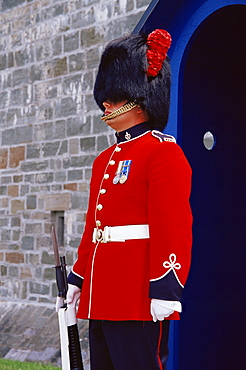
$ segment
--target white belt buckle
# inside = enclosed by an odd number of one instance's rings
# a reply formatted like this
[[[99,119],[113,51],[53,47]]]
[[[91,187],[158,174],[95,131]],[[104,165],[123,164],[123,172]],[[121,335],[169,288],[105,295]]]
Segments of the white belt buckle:
[[[104,231],[102,229],[94,228],[93,235],[93,243],[100,242],[102,243],[105,242],[104,237]]]

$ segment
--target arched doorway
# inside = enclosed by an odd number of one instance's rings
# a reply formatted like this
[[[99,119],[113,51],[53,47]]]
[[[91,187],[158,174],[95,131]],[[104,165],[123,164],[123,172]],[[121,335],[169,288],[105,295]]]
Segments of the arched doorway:
[[[194,233],[193,260],[189,278],[184,293],[184,311],[179,327],[179,339],[178,370],[185,370],[243,370],[245,366],[245,307],[245,276],[246,224],[246,194],[245,190],[246,168],[245,164],[246,154],[246,124],[245,120],[246,106],[246,38],[246,5],[232,5],[219,9],[208,17],[198,28],[191,39],[184,55],[180,79],[181,83],[179,96],[182,96],[179,121],[183,123],[180,135],[182,147],[193,169],[193,188],[191,200],[194,217]],[[217,141],[211,151],[205,148],[203,139],[205,132],[211,132]]]

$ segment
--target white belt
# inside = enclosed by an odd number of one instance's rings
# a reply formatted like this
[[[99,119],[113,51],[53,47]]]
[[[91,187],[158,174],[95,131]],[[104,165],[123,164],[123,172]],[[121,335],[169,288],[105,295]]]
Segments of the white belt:
[[[135,225],[117,226],[109,227],[111,226],[106,226],[103,230],[98,228],[94,228],[93,237],[92,242],[93,240],[93,243],[99,242],[103,243],[112,242],[123,242],[127,240],[138,239],[148,239],[149,237],[149,225],[145,224],[141,225]]]

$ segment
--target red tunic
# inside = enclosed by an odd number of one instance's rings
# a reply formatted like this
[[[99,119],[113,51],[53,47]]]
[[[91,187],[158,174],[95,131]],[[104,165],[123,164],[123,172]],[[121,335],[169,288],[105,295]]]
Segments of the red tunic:
[[[191,246],[191,230],[192,218],[189,203],[191,180],[191,169],[182,151],[178,145],[172,142],[161,142],[150,131],[138,137],[112,146],[101,153],[94,162],[92,173],[89,204],[85,229],[78,251],[78,258],[73,267],[73,272],[84,279],[78,313],[78,318],[88,319],[117,320],[153,320],[150,311],[150,304],[151,298],[177,300],[175,294],[172,298],[173,281],[181,290],[187,278],[190,264]],[[124,242],[92,243],[93,231],[97,224],[101,224],[100,230],[107,226],[140,225],[149,224],[150,239],[128,240]],[[119,161],[131,160],[131,166],[126,183],[113,184]],[[150,284],[159,284],[158,292],[163,281],[166,287],[169,281],[173,280],[166,297],[164,287],[163,294],[149,294]],[[168,319],[178,319],[180,315],[176,312]]]

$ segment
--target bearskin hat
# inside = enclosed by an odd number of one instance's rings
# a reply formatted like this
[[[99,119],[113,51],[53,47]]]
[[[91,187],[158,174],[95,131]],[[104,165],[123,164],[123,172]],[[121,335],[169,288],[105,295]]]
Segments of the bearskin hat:
[[[114,103],[126,100],[129,102],[135,102],[148,112],[150,119],[150,128],[162,131],[167,123],[169,113],[171,76],[169,59],[166,54],[169,46],[164,45],[165,55],[156,54],[154,49],[152,56],[150,37],[142,34],[134,34],[111,41],[106,47],[102,55],[94,88],[94,97],[101,110],[105,110],[103,103],[108,100]],[[163,45],[158,44],[158,33],[153,42],[157,41],[153,48],[157,48],[163,54]],[[165,30],[154,30],[152,34],[157,31],[162,31],[166,33],[170,39],[171,44],[171,37]]]

